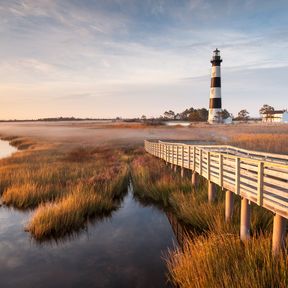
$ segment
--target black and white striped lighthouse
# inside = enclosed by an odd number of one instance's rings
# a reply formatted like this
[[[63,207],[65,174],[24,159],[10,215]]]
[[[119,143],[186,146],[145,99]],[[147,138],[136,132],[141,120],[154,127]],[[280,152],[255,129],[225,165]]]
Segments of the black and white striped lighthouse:
[[[212,124],[215,123],[220,123],[222,122],[222,118],[221,114],[222,110],[221,95],[221,67],[220,67],[222,60],[220,56],[220,51],[216,48],[216,49],[217,50],[213,51],[213,56],[211,61],[212,65],[211,81],[210,92],[210,96],[209,111],[208,122]]]

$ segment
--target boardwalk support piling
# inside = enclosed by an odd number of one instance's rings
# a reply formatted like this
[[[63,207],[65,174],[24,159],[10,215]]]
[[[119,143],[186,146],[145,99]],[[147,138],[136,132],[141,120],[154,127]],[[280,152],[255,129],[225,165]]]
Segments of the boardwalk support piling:
[[[277,214],[274,215],[273,230],[272,250],[272,252],[274,256],[278,255],[285,246],[285,242],[286,226],[287,220],[281,216]]]
[[[250,223],[251,211],[251,207],[248,200],[246,198],[242,198],[241,201],[241,210],[240,229],[240,239],[243,241],[249,240],[250,238]]]
[[[181,167],[181,178],[185,177],[184,176],[184,167]]]
[[[226,190],[225,199],[225,219],[226,223],[227,223],[231,222],[233,214],[234,199],[232,191]]]
[[[208,202],[211,203],[215,201],[216,193],[216,184],[210,181],[208,183]]]
[[[196,188],[197,186],[197,173],[198,172],[194,171],[192,173],[192,179],[191,177],[192,185],[192,186]]]

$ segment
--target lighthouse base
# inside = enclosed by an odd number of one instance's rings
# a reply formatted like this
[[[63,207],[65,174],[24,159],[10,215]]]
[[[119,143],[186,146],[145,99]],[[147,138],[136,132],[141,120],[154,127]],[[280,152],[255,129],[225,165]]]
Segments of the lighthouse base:
[[[222,114],[222,109],[220,108],[212,108],[214,109],[209,109],[208,123],[213,124],[218,124],[223,123]]]

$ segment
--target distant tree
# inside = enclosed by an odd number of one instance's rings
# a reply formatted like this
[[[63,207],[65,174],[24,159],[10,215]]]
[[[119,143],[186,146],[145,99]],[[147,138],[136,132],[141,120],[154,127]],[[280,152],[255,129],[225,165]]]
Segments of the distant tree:
[[[175,117],[175,112],[171,110],[167,111],[165,111],[164,114],[164,118],[167,119],[174,119]]]
[[[198,109],[191,108],[187,111],[189,112],[189,116],[188,116],[187,120],[195,122],[206,121],[207,121],[208,117],[208,110],[204,108]]]
[[[265,117],[266,120],[270,118],[272,118],[273,112],[274,111],[275,111],[274,107],[273,107],[269,105],[265,104],[260,108],[259,112],[262,117]]]
[[[174,118],[174,119],[179,120],[183,120],[180,113],[177,113]]]
[[[201,120],[199,117],[199,115],[196,110],[190,113],[188,118],[189,120],[190,121],[195,122],[196,121],[197,122]]]
[[[223,110],[222,111],[222,116],[221,114],[222,118],[222,119],[226,119],[230,117],[232,118],[232,114],[228,112],[229,111],[225,109]]]
[[[144,115],[142,115],[141,118],[142,121],[144,121],[148,118]]]
[[[189,116],[190,112],[189,109],[185,109],[184,111],[180,113],[180,116],[181,120],[187,120]]]
[[[245,109],[243,109],[239,111],[238,114],[237,119],[243,121],[243,120],[246,121],[249,119],[249,112]]]
[[[208,115],[209,113],[207,109],[206,108],[202,108],[197,110],[200,118],[202,122],[203,121],[207,121],[208,119]]]

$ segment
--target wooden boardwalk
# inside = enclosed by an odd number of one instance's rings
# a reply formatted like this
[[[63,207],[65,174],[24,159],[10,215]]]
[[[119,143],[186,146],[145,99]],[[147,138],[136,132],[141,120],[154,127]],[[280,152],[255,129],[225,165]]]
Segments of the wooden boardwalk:
[[[216,185],[226,190],[226,199],[225,216],[227,222],[232,217],[233,209],[233,193],[237,195],[241,196],[241,225],[240,236],[242,240],[248,239],[250,235],[250,201],[274,213],[273,238],[273,250],[276,254],[283,245],[286,231],[286,220],[288,217],[288,156],[269,153],[264,153],[237,148],[232,146],[214,145],[190,145],[182,143],[177,143],[158,141],[145,141],[145,150],[149,153],[170,163],[173,168],[181,167],[181,175],[184,176],[184,169],[192,170],[192,181],[195,185],[198,174],[208,180],[208,199],[212,202],[215,197],[216,189]]]

